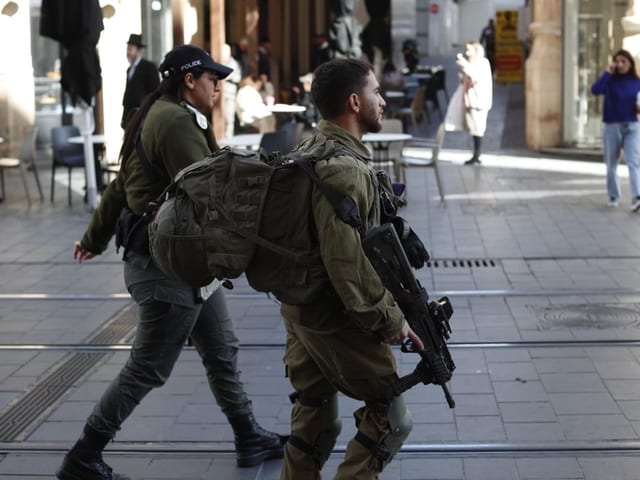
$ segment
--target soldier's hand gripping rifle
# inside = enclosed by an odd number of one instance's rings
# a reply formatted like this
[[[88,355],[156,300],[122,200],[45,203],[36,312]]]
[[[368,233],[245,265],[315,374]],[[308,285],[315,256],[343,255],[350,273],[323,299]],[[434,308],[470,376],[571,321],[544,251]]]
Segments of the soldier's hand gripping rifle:
[[[397,234],[392,224],[388,223],[371,230],[363,240],[363,248],[386,288],[390,291],[403,312],[412,330],[417,334],[424,344],[424,350],[416,350],[409,339],[402,344],[402,351],[417,353],[422,357],[414,372],[400,378],[394,389],[394,395],[398,395],[419,383],[441,385],[450,408],[455,408],[455,402],[446,384],[451,378],[455,366],[446,344],[451,332],[449,320],[453,312],[449,299],[445,297],[430,302],[426,291],[415,277]]]

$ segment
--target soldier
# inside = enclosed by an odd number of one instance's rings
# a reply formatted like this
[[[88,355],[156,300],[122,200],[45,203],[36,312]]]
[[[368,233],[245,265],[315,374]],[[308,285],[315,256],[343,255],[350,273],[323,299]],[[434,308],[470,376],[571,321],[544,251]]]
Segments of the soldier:
[[[149,97],[127,125],[121,155],[122,166],[116,178],[108,186],[81,241],[75,244],[74,257],[83,263],[104,251],[115,231],[117,246],[122,244],[122,237],[126,238],[124,277],[127,288],[138,307],[139,320],[136,335],[129,359],[98,402],[87,420],[80,438],[65,458],[56,476],[61,480],[125,480],[126,476],[115,474],[102,458],[102,451],[137,405],[152,389],[160,387],[166,382],[185,343],[190,337],[203,362],[211,390],[234,431],[237,463],[241,468],[256,465],[267,459],[282,457],[284,438],[259,426],[253,415],[252,406],[240,381],[237,366],[238,344],[219,283],[213,284],[205,293],[165,276],[155,265],[149,254],[146,224],[127,235],[126,228],[138,221],[150,202],[157,197],[181,169],[219,149],[208,120],[222,81],[232,70],[215,62],[203,49],[190,45],[182,45],[168,53],[159,67],[163,79],[158,89]]]
[[[385,289],[363,250],[359,231],[339,219],[325,195],[315,188],[311,206],[326,275],[317,281],[323,283],[324,296],[311,303],[300,305],[282,304],[281,309],[287,332],[285,360],[289,378],[294,390],[290,440],[286,445],[280,480],[299,479],[320,479],[320,472],[331,452],[341,428],[337,397],[338,391],[365,403],[355,414],[358,433],[348,444],[344,460],[338,468],[336,479],[374,479],[392,459],[410,432],[413,423],[401,395],[392,398],[391,390],[398,377],[395,359],[389,344],[409,339],[422,350],[422,342],[409,326],[389,291]],[[350,154],[341,153],[315,164],[317,174],[339,192],[354,199],[366,230],[380,224],[382,212],[377,176],[368,164],[370,154],[360,139],[364,133],[380,131],[385,103],[371,65],[352,59],[334,59],[317,67],[312,88],[312,97],[322,116],[317,132],[301,145],[300,150],[309,150],[316,144],[331,140],[344,146]],[[428,256],[422,243],[412,230],[407,229],[403,245],[413,266],[422,267]]]

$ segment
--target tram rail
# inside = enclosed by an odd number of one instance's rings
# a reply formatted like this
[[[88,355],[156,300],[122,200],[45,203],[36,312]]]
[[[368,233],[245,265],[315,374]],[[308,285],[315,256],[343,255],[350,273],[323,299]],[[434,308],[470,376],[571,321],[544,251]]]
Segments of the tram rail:
[[[569,340],[547,341],[522,341],[488,342],[484,341],[472,342],[448,342],[448,347],[452,349],[500,349],[523,348],[559,348],[566,347],[575,348],[598,347],[640,347],[640,339],[623,340],[615,339],[604,339],[600,340]],[[57,351],[91,353],[107,353],[131,350],[131,344],[127,343],[95,344],[67,343],[69,344],[0,344],[0,351]],[[248,349],[258,349],[285,348],[285,343],[241,343],[239,348]],[[185,346],[185,350],[193,350],[193,346]],[[395,345],[391,348],[401,348]]]
[[[605,295],[624,296],[635,296],[640,295],[640,289],[599,289],[567,290],[514,290],[492,289],[490,290],[429,290],[430,297],[435,298],[443,296],[456,297],[549,297]],[[32,292],[34,293],[0,293],[0,301],[91,301],[130,300],[130,294],[123,292],[107,294],[61,294]],[[266,294],[251,291],[235,293],[228,291],[224,294],[227,299],[265,299],[277,302],[274,298],[270,297]]]
[[[637,454],[640,450],[640,441],[632,440],[598,440],[596,441],[537,442],[526,443],[519,442],[481,443],[407,443],[401,448],[400,453],[407,455],[464,456],[470,455],[523,456],[542,453],[563,455],[604,454]],[[201,441],[171,442],[153,441],[155,442],[118,442],[109,444],[108,455],[167,455],[231,455],[236,453],[232,442]],[[69,446],[65,443],[27,442],[0,442],[0,454],[40,454],[65,453]],[[339,444],[333,448],[333,453],[345,453],[346,444]]]

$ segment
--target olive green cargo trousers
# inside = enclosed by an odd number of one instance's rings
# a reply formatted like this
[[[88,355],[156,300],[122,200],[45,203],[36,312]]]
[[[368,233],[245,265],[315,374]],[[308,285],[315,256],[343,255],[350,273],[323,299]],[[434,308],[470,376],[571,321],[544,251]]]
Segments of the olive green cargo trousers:
[[[343,463],[339,467],[335,478],[339,480],[375,479],[399,449],[411,430],[411,418],[401,397],[395,397],[389,408],[390,388],[397,380],[395,359],[390,347],[373,334],[368,334],[352,325],[343,314],[342,328],[315,328],[305,321],[302,308],[282,304],[282,311],[287,331],[285,361],[290,381],[296,393],[296,399],[291,416],[291,440],[287,443],[280,480],[302,479],[309,480],[321,479],[320,472],[331,451],[340,432],[340,420],[335,397],[338,391],[352,398],[366,402],[364,406],[353,413],[359,434],[370,440],[369,449],[356,437],[348,443]]]

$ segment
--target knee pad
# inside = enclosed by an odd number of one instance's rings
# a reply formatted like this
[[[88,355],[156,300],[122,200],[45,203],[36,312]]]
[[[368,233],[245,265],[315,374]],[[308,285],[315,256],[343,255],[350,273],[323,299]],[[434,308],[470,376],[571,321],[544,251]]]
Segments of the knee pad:
[[[320,398],[312,398],[296,395],[295,397],[298,403],[304,407],[316,409],[311,418],[306,424],[310,430],[317,432],[316,436],[310,443],[300,437],[293,431],[289,440],[289,443],[300,450],[313,457],[320,469],[330,456],[337,438],[340,434],[342,425],[338,410],[338,401],[337,392],[328,396]]]
[[[391,430],[389,434],[383,443],[394,446],[392,455],[398,451],[410,433],[413,425],[411,413],[407,409],[404,400],[402,396],[396,396],[391,402],[388,413],[388,417]]]
[[[399,450],[411,431],[413,423],[411,415],[407,408],[401,395],[393,398],[387,410],[386,415],[389,425],[389,429],[382,441],[377,442],[364,434],[360,431],[358,431],[355,438],[366,448],[371,452],[372,458],[372,464],[377,471],[382,471],[385,467]]]

